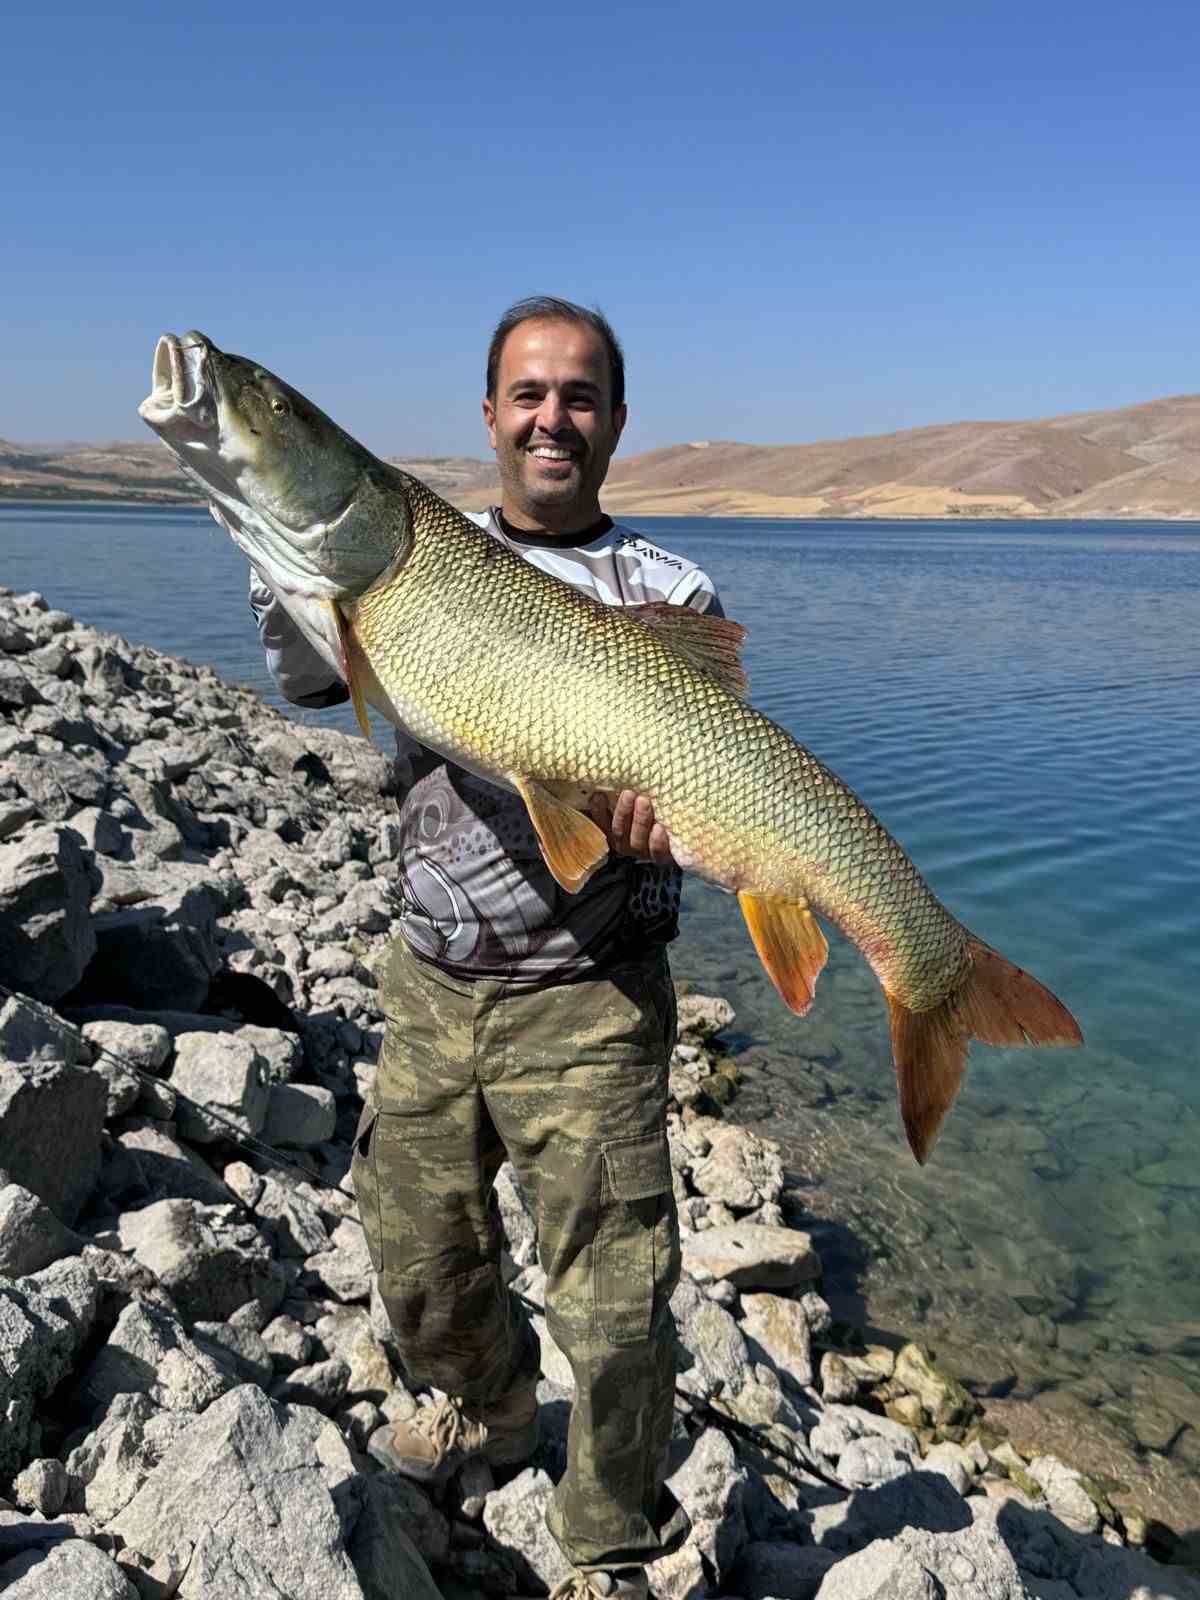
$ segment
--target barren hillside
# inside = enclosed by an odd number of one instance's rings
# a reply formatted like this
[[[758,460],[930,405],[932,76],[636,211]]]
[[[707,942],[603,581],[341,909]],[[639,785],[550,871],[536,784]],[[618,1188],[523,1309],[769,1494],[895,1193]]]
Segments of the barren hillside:
[[[682,443],[614,461],[603,501],[613,513],[851,517],[914,516],[1200,518],[1200,394],[1160,399],[1130,407],[1029,421],[942,424],[883,435],[782,446],[763,446],[727,441]],[[99,445],[19,445],[0,440],[0,497],[185,502],[197,498],[164,449],[153,441]],[[498,496],[494,463],[469,457],[392,458],[460,506],[477,510]]]

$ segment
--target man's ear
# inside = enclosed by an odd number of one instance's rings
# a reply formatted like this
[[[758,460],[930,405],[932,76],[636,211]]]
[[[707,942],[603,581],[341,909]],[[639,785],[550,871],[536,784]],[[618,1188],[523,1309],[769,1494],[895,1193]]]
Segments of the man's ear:
[[[485,396],[482,401],[482,412],[491,447],[496,449],[495,420],[495,409],[490,397]]]
[[[623,402],[613,413],[612,423],[614,435],[613,444],[615,450],[627,421],[628,411],[627,405]]]

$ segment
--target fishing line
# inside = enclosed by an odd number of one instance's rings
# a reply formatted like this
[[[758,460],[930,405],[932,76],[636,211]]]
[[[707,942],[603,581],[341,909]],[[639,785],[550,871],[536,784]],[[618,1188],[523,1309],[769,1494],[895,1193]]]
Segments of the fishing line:
[[[47,1005],[15,991],[0,981],[0,993],[22,1006],[63,1036],[71,1038],[92,1053],[103,1056],[147,1084],[171,1093],[174,1105],[179,1103],[224,1126],[231,1142],[281,1169],[298,1171],[315,1184],[357,1203],[355,1194],[316,1173],[300,1161],[286,1156],[245,1132],[224,1115],[195,1100],[112,1049],[87,1038],[81,1030],[52,1011]],[[846,1493],[850,1488],[812,1462],[781,1446],[744,1423],[676,1386],[675,1395],[689,1414],[699,1414],[712,1425],[731,1432],[752,1444],[755,1449],[772,1455],[829,1486]],[[512,1288],[508,1289],[529,1313],[543,1316],[545,1308]],[[357,1213],[344,1218],[365,1229]]]

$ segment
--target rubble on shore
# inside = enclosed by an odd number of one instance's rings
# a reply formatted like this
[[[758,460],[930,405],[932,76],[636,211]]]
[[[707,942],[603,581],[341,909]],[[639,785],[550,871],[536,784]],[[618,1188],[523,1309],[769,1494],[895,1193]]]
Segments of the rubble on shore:
[[[384,756],[357,740],[290,721],[209,671],[84,627],[37,596],[0,593],[0,981],[21,998],[0,1000],[0,1589],[17,1600],[202,1600],[273,1593],[300,1600],[460,1600],[546,1593],[566,1570],[539,1514],[563,1463],[572,1374],[545,1327],[535,1230],[511,1168],[499,1185],[511,1276],[542,1342],[542,1446],[530,1467],[496,1477],[478,1460],[432,1491],[379,1468],[364,1449],[373,1429],[438,1399],[409,1387],[379,1301],[349,1185],[350,1147],[382,1034],[377,978],[392,923],[398,837]],[[830,1316],[813,1239],[791,1224],[778,1149],[721,1114],[736,1092],[736,1064],[719,1043],[733,1016],[724,1000],[684,993],[671,1079],[670,1150],[683,1239],[683,1275],[674,1299],[679,1373],[670,1487],[692,1520],[686,1543],[650,1568],[655,1600],[1019,1600],[1188,1600],[1200,1583],[1148,1554],[1170,1554],[1167,1533],[1113,1507],[1108,1487],[1049,1455],[1028,1457],[982,1419],[976,1401],[916,1343],[867,1344]],[[296,1164],[281,1169],[246,1145],[259,1140]]]

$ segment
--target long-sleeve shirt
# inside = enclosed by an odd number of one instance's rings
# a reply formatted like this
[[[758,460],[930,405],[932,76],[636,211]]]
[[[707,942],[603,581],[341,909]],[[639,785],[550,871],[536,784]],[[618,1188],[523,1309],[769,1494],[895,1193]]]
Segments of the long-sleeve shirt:
[[[679,872],[612,855],[578,895],[564,893],[547,870],[523,801],[516,794],[469,773],[398,729],[401,840],[398,919],[401,932],[417,954],[456,975],[545,984],[584,976],[676,936],[681,877]],[[534,565],[613,606],[666,601],[722,615],[712,581],[694,563],[664,550],[634,530],[604,518],[575,545],[511,528],[495,509],[472,520]],[[272,677],[286,699],[309,707],[335,705],[348,698],[348,691],[291,620],[268,587],[255,578],[250,594]]]

